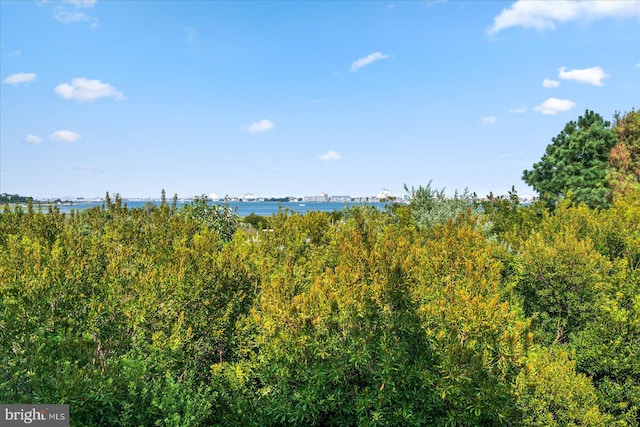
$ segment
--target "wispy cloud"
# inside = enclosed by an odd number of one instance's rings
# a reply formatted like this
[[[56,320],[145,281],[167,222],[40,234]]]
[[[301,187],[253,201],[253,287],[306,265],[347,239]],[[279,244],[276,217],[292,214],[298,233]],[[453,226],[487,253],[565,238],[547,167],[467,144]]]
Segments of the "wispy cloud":
[[[66,24],[70,23],[88,21],[89,19],[85,13],[81,12],[73,11],[69,11],[61,9],[57,9],[53,14],[54,19],[61,23]]]
[[[572,80],[581,83],[585,83],[597,86],[604,86],[603,80],[609,77],[600,66],[584,69],[578,69],[568,70],[564,67],[559,68],[559,79]]]
[[[558,81],[545,78],[542,83],[542,86],[546,88],[556,88],[559,86],[560,82]]]
[[[71,84],[65,83],[58,85],[54,90],[58,95],[65,99],[74,99],[80,101],[93,101],[99,98],[106,97],[111,97],[117,100],[124,100],[125,98],[122,92],[117,91],[116,88],[107,83],[103,83],[99,80],[92,80],[84,78],[74,78],[71,82]]]
[[[29,134],[27,134],[24,139],[24,142],[30,144],[40,144],[42,141],[43,140],[39,137],[35,135]]]
[[[573,101],[566,99],[549,98],[542,103],[534,108],[534,110],[541,113],[545,115],[554,115],[561,112],[565,112],[572,109],[577,105]]]
[[[36,77],[36,73],[21,73],[23,72],[19,73],[13,74],[7,77],[3,80],[3,83],[12,84],[14,85],[22,83],[27,83],[33,81]]]
[[[50,135],[50,140],[58,142],[74,142],[79,139],[80,139],[80,135],[74,132],[67,130],[58,130]]]
[[[350,71],[355,73],[359,69],[364,67],[378,60],[390,58],[390,55],[384,54],[380,52],[375,52],[353,62]]]
[[[251,133],[260,133],[265,132],[271,130],[275,128],[275,124],[271,121],[266,119],[264,119],[253,123],[246,128],[246,132],[247,131]]]
[[[555,29],[558,24],[573,21],[583,21],[587,22],[595,20],[613,17],[620,18],[640,16],[639,2],[635,0],[578,0],[556,1],[534,1],[518,0],[508,8],[502,10],[500,14],[494,18],[493,25],[488,29],[489,34],[495,34],[504,29],[512,27],[520,27],[542,31],[548,29]]]
[[[332,150],[329,150],[328,152],[319,156],[319,157],[322,161],[327,162],[341,159],[341,156],[336,152]]]
[[[526,112],[527,111],[527,107],[525,105],[524,107],[510,108],[508,110],[509,113],[516,114],[521,114]]]
[[[92,18],[83,11],[81,10],[87,10],[93,8],[97,2],[97,0],[62,0],[62,4],[69,4],[75,6],[75,9],[69,9],[66,5],[55,7],[53,15],[54,19],[63,24],[78,23],[80,22],[91,21],[90,28],[93,29],[97,28],[99,25],[97,17]]]
[[[496,123],[497,119],[497,117],[495,116],[485,116],[487,117],[483,117],[481,120],[483,124],[487,124],[491,125]]]
[[[67,3],[75,5],[78,8],[92,8],[97,2],[97,0],[62,0],[63,3]]]

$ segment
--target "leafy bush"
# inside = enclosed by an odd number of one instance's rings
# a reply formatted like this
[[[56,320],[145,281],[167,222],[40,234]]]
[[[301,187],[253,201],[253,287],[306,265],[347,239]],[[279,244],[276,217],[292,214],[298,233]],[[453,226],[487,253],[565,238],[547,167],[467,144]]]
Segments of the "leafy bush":
[[[211,205],[203,198],[180,210],[163,202],[159,208],[129,209],[118,196],[101,207],[65,215],[54,209],[5,209],[0,216],[0,402],[70,404],[72,425],[555,425],[638,425],[640,393],[640,206],[637,193],[618,196],[607,211],[563,201],[552,212],[539,205],[520,207],[512,200],[488,200],[475,210],[468,195],[448,200],[428,187],[417,189],[413,203],[384,211],[369,207],[351,207],[338,214],[315,212],[300,215],[283,210],[268,218],[270,231],[254,236],[236,231],[240,220],[228,208]]]
[[[466,189],[460,194],[456,191],[452,198],[446,197],[444,189],[432,189],[429,182],[426,187],[419,186],[417,189],[412,187],[410,190],[405,184],[405,189],[409,194],[411,200],[410,205],[411,215],[416,226],[420,228],[428,228],[438,224],[442,224],[449,220],[454,221],[460,216],[474,208],[474,196]]]

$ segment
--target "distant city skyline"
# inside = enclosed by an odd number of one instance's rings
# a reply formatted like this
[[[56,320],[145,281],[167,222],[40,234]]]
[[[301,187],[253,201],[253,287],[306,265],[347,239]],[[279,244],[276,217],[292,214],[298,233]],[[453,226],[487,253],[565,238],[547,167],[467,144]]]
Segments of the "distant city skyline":
[[[375,195],[332,195],[322,192],[317,195],[294,195],[294,194],[282,196],[264,195],[257,196],[249,193],[242,195],[232,195],[226,194],[222,196],[216,193],[203,194],[191,196],[180,196],[176,194],[172,195],[166,194],[166,200],[170,200],[177,196],[177,199],[182,202],[191,201],[197,198],[206,198],[212,201],[253,202],[258,202],[288,199],[292,202],[323,202],[336,203],[388,201],[411,201],[411,195],[405,191],[403,194],[394,194],[384,188]],[[34,199],[43,202],[52,201],[60,202],[101,201],[106,200],[106,192],[104,195],[87,197],[83,196],[74,197],[70,196],[36,198]],[[162,200],[162,196],[144,197],[130,197],[124,196],[119,193],[110,193],[109,195],[112,199],[118,197],[126,201],[154,201],[158,202]],[[481,195],[472,193],[475,199],[484,199],[488,197],[509,197],[509,193],[501,194]],[[537,198],[534,194],[518,194],[520,201],[531,201]],[[0,193],[0,197],[14,196],[9,193]],[[454,194],[447,195],[447,197],[456,197],[455,191]],[[15,194],[21,197],[31,197],[27,195]]]
[[[614,113],[640,108],[640,1],[512,1],[336,2],[206,1],[0,0],[0,192],[44,198],[102,197],[107,191],[129,198],[158,198],[161,190],[187,198],[200,194],[239,195],[251,193],[261,197],[312,196],[323,192],[334,195],[372,196],[385,187],[396,197],[405,194],[404,188],[429,184],[450,194],[466,189],[479,195],[506,194],[513,185],[521,196],[536,193],[521,180],[523,170],[531,168],[565,124],[592,109],[610,121]]]

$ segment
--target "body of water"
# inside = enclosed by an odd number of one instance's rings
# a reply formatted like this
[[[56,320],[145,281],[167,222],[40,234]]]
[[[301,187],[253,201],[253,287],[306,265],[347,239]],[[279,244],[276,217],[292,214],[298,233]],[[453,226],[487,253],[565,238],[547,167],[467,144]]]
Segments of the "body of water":
[[[278,211],[278,208],[284,209],[286,208],[293,212],[299,213],[303,214],[310,211],[316,211],[331,212],[335,210],[341,210],[347,206],[359,206],[366,205],[362,203],[317,202],[316,202],[228,202],[229,206],[241,217],[247,216],[253,213],[262,216],[270,216]],[[67,213],[73,210],[82,210],[102,206],[104,202],[85,202],[58,206],[61,212]],[[123,203],[130,209],[144,207],[149,201],[130,201],[124,200]],[[379,209],[384,209],[387,203],[366,203],[367,206],[373,206]],[[178,207],[183,206],[190,202],[178,202]],[[150,201],[156,205],[160,206],[160,201]],[[223,202],[212,202],[219,205],[223,205]],[[46,212],[46,204],[44,209]]]

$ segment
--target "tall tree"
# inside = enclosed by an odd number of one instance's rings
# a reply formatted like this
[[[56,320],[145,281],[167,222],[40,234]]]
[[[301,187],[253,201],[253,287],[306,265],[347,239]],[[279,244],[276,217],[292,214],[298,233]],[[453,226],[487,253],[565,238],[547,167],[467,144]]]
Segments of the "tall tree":
[[[612,131],[610,122],[606,121],[598,113],[588,110],[578,120],[567,123],[563,131],[552,139],[552,143],[547,146],[546,151],[539,163],[534,164],[532,170],[525,170],[523,174],[523,180],[534,188],[540,194],[540,198],[552,206],[571,193],[574,201],[584,203],[591,207],[604,207],[608,205],[610,187],[607,178],[607,172],[609,165],[609,153],[617,142],[616,134]]]
[[[610,156],[610,161],[611,169],[609,175],[610,184],[614,193],[619,195],[628,193],[634,189],[637,191],[640,189],[640,111],[633,110],[623,115],[619,113],[614,114],[615,124],[612,130],[618,137],[619,142],[611,149]]]

